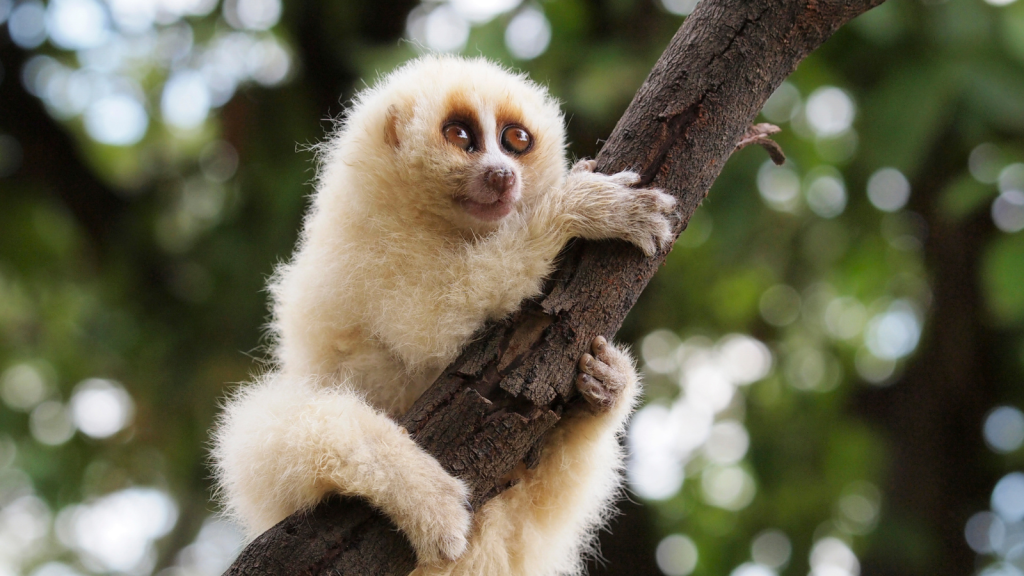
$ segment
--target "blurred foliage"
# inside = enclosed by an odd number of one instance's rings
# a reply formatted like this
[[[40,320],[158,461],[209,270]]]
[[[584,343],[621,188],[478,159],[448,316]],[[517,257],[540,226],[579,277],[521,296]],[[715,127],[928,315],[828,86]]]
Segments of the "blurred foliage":
[[[1024,466],[1024,389],[1024,43],[1024,2],[890,0],[846,26],[801,66],[766,105],[761,121],[779,123],[789,162],[776,169],[758,148],[735,154],[619,336],[633,344],[647,377],[647,402],[630,429],[630,484],[640,501],[602,537],[606,560],[593,573],[718,575],[1021,574],[1024,569],[1024,478],[1009,473]],[[0,409],[0,574],[219,574],[240,543],[228,524],[216,520],[205,450],[219,399],[261,365],[266,276],[291,252],[315,168],[305,146],[322,138],[355,90],[429,46],[485,56],[526,71],[564,102],[573,157],[593,156],[693,4],[690,0],[559,0],[279,2],[275,0],[50,1],[0,0]],[[99,6],[103,35],[61,25],[60,10],[70,7],[80,24]]]

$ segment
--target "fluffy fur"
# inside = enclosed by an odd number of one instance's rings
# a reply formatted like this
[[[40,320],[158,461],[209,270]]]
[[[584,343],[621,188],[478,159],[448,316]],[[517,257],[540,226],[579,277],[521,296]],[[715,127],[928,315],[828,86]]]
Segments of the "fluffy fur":
[[[543,88],[482,59],[429,56],[411,62],[359,95],[339,131],[320,149],[320,171],[314,199],[293,260],[279,268],[271,283],[276,368],[240,390],[228,401],[214,434],[214,461],[226,508],[255,536],[293,512],[313,506],[329,491],[362,496],[392,518],[413,544],[419,559],[416,575],[575,575],[620,482],[621,455],[617,438],[638,394],[638,381],[629,355],[599,339],[581,360],[577,384],[592,409],[569,412],[547,439],[538,467],[518,473],[520,482],[471,515],[465,486],[416,445],[392,418],[403,414],[486,321],[503,318],[538,291],[559,250],[570,237],[627,239],[649,253],[669,241],[673,198],[655,190],[631,189],[639,177],[628,172],[610,176],[594,173],[592,161],[579,162],[570,172],[566,166],[563,120],[558,106]],[[501,149],[501,129],[515,124],[533,136],[532,147],[520,155]],[[453,120],[469,127],[477,145],[468,152],[446,139],[443,131]]]

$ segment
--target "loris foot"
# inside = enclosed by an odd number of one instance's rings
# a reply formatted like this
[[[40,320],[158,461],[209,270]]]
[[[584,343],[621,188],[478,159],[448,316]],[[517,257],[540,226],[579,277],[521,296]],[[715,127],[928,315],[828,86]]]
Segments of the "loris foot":
[[[467,540],[472,518],[472,509],[468,501],[469,493],[465,485],[459,480],[450,475],[430,456],[423,454],[423,458],[406,464],[410,470],[410,483],[401,489],[402,495],[395,495],[395,507],[386,510],[405,532],[415,550],[420,563],[431,564],[455,560],[463,554],[467,547]]]
[[[580,373],[577,378],[577,387],[592,409],[597,412],[606,412],[620,404],[624,400],[631,403],[636,387],[636,375],[632,362],[627,355],[610,344],[604,337],[599,336],[594,339],[591,348],[592,354],[584,353],[579,362]]]

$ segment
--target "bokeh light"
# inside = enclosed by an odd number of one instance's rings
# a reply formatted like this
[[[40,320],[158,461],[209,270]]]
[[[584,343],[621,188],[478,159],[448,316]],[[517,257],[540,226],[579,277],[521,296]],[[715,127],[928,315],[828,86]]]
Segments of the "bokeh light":
[[[982,143],[975,147],[971,152],[969,156],[968,163],[969,170],[972,176],[981,183],[990,184],[997,182],[1000,173],[1004,165],[1002,152],[996,144],[988,143]]]
[[[8,19],[8,30],[11,40],[20,47],[26,49],[36,48],[44,42],[47,36],[46,27],[46,12],[42,3],[35,0],[30,0],[17,4],[12,10]]]
[[[153,488],[133,487],[109,494],[88,503],[73,506],[63,509],[58,516],[57,534],[63,544],[79,552],[83,562],[91,569],[97,571],[113,571],[125,573],[144,573],[151,570],[155,561],[154,541],[166,534],[174,527],[178,517],[177,506],[172,498],[163,491]]]
[[[999,562],[987,567],[979,573],[979,576],[1020,576],[1024,575],[1024,571],[1022,571],[1013,564],[1006,562]]]
[[[700,0],[660,0],[662,6],[669,12],[673,14],[684,16],[691,14],[695,8],[699,1]]]
[[[792,551],[792,545],[788,536],[780,530],[770,529],[758,534],[751,543],[751,557],[755,563],[774,569],[781,569],[789,562]]]
[[[867,309],[860,301],[852,297],[837,297],[829,302],[823,317],[826,328],[829,334],[840,340],[850,340],[861,334],[867,318]]]
[[[854,103],[850,95],[842,89],[831,86],[826,86],[817,89],[808,96],[805,111],[809,125],[816,135],[820,137],[830,137],[838,135],[850,129],[854,120],[856,112]]]
[[[1009,453],[1018,449],[1024,442],[1024,414],[1017,408],[1010,406],[1000,406],[991,411],[985,419],[983,427],[983,434],[986,442],[991,449],[998,453]]]
[[[889,358],[881,358],[875,355],[866,347],[860,347],[855,354],[855,367],[859,376],[870,384],[881,385],[889,383],[896,370],[896,363],[895,359]]]
[[[908,300],[897,300],[892,303],[886,311],[873,317],[868,323],[865,332],[865,343],[872,354],[881,359],[899,359],[913,352],[916,347],[920,337],[921,327],[918,314],[913,305]]]
[[[0,571],[4,571],[8,574],[15,574],[22,563],[31,558],[45,545],[52,519],[52,515],[48,506],[44,501],[31,493],[31,487],[24,490],[7,492],[6,496],[11,499],[0,508]],[[5,483],[10,483],[13,478],[7,477]]]
[[[676,353],[682,342],[674,332],[667,330],[657,330],[647,335],[642,341],[640,348],[641,356],[647,368],[655,372],[665,374],[675,371],[678,367]]]
[[[551,41],[551,28],[550,24],[542,11],[531,6],[520,11],[508,24],[505,33],[505,43],[512,56],[521,60],[530,60],[544,53]]]
[[[757,179],[758,190],[762,198],[769,207],[775,210],[789,212],[794,212],[799,206],[801,184],[800,178],[795,171],[786,166],[777,166],[770,160],[763,163],[758,172]]]
[[[864,481],[856,481],[845,487],[837,503],[837,508],[840,526],[849,534],[863,535],[873,531],[878,522],[881,509],[881,492],[874,484]]]
[[[662,539],[657,546],[655,553],[656,561],[659,568],[666,576],[687,576],[695,569],[699,559],[698,549],[690,538],[682,534],[671,534]]]
[[[116,94],[99,99],[89,106],[84,115],[85,128],[91,137],[98,142],[115,146],[129,146],[138,142],[145,136],[149,121],[148,115],[142,103],[134,97],[124,94]]]
[[[744,563],[734,569],[730,574],[730,576],[777,576],[777,573],[769,567],[755,563]]]
[[[488,22],[497,16],[510,11],[520,5],[521,0],[450,0],[451,6],[464,18],[468,21],[475,24],[483,24]]]
[[[1006,527],[1002,520],[995,514],[986,511],[973,514],[965,525],[965,538],[969,546],[976,552],[980,554],[990,554],[1001,548],[1006,532]]]
[[[749,447],[749,435],[746,429],[740,422],[733,420],[723,420],[714,424],[704,447],[705,452],[709,460],[718,464],[734,464],[742,460],[746,454]]]
[[[841,176],[835,169],[828,167],[823,167],[814,170],[807,175],[806,194],[807,205],[814,213],[823,218],[833,218],[839,215],[844,211],[847,201],[846,188]]]
[[[53,446],[62,444],[70,440],[75,431],[75,426],[69,411],[65,405],[55,400],[50,400],[37,405],[30,414],[29,428],[32,435],[39,443]]]
[[[811,576],[858,576],[860,572],[860,565],[856,556],[852,551],[847,543],[835,537],[826,537],[815,542],[810,554]]]
[[[68,50],[79,50],[97,47],[108,41],[110,32],[106,8],[96,0],[50,0],[47,8],[46,25],[51,41],[59,47]]]
[[[209,113],[211,105],[211,98],[209,90],[201,73],[189,70],[185,70],[173,74],[165,83],[161,103],[161,108],[164,121],[174,127],[185,130],[193,129],[201,125],[206,119]]]
[[[704,418],[683,420],[661,405],[651,404],[639,410],[631,420],[628,439],[630,458],[627,474],[632,489],[641,497],[651,500],[662,500],[674,496],[682,486],[685,477],[681,460],[686,453],[685,449],[681,450],[673,433],[678,435],[681,431],[672,429],[684,426],[691,430],[695,427],[710,430],[711,415],[702,413],[692,414]]]
[[[224,4],[225,17],[238,31],[215,30],[207,39],[198,40],[191,24],[182,18],[207,14],[217,5],[215,0],[110,1],[108,6],[93,0],[54,0],[45,9],[45,29],[40,32],[33,27],[35,5],[31,1],[17,5],[23,13],[12,26],[18,26],[27,45],[49,36],[57,47],[76,53],[79,68],[67,60],[39,54],[32,56],[22,69],[22,81],[28,91],[43,100],[52,117],[69,121],[81,115],[87,135],[98,143],[122,147],[139,145],[147,134],[152,110],[158,109],[165,123],[179,131],[193,131],[202,125],[212,111],[228,102],[240,85],[250,82],[276,87],[290,77],[293,59],[284,43],[267,30],[277,24],[281,9],[280,0],[241,0]],[[162,87],[154,92],[142,89],[152,83],[155,75]]]
[[[676,373],[682,394],[668,406],[652,403],[639,410],[630,424],[627,440],[630,456],[627,468],[627,476],[631,486],[641,497],[652,500],[663,500],[674,496],[682,487],[687,463],[699,456],[711,466],[703,470],[701,485],[709,505],[736,511],[748,505],[756,492],[756,485],[749,473],[737,464],[745,457],[750,441],[748,432],[741,420],[729,416],[729,409],[741,388],[766,378],[770,373],[774,362],[772,353],[763,342],[744,334],[727,334],[715,342],[702,337],[692,337],[684,341],[671,331],[657,330],[645,337],[640,347],[645,370],[670,376]],[[716,414],[722,415],[716,423]]]
[[[70,402],[71,413],[75,424],[82,433],[94,438],[104,438],[114,435],[129,424],[134,413],[134,404],[130,396],[119,383],[105,379],[93,378],[82,381],[76,386]]]
[[[224,5],[224,17],[230,25],[239,29],[262,31],[267,30],[277,24],[281,14],[282,6],[280,0],[225,0]]]
[[[44,400],[49,395],[49,386],[44,376],[39,369],[31,364],[23,363],[12,366],[4,371],[0,379],[0,397],[8,407],[21,411],[28,411]]]
[[[1020,162],[1016,162],[1007,166],[1000,171],[998,179],[998,189],[1002,192],[1006,192],[1010,190],[1024,190],[1024,163]]]
[[[710,466],[704,470],[701,476],[701,484],[703,499],[710,505],[733,511],[741,510],[751,503],[756,493],[756,486],[752,477],[740,466]]]
[[[452,7],[446,3],[432,8],[425,4],[421,4],[410,13],[407,20],[407,35],[414,41],[431,50],[442,52],[459,51],[464,47],[468,39],[470,30],[470,23]]]
[[[1024,521],[1024,473],[1018,472],[1013,472],[1004,476],[994,487],[991,498],[991,507],[1006,523],[1014,523]]]
[[[184,572],[183,576],[220,576],[227,570],[243,547],[246,540],[236,524],[222,517],[210,516],[203,523],[193,542],[181,550],[178,554],[174,574]]]
[[[882,168],[874,173],[869,179],[867,185],[867,193],[869,200],[877,209],[887,212],[892,212],[903,208],[909,200],[911,190],[910,185],[905,176],[898,170],[894,168]]]
[[[715,348],[716,362],[723,370],[730,381],[736,385],[746,385],[760,380],[766,377],[771,370],[773,361],[771,352],[765,344],[755,338],[742,334],[728,334],[719,340]]]
[[[997,227],[1004,232],[1011,233],[1015,233],[1024,230],[1024,193],[1020,190],[1009,190],[1000,194],[992,204],[991,213],[993,221]]]
[[[819,392],[828,392],[833,390],[838,386],[842,376],[842,369],[837,359],[830,352],[812,347],[803,347],[793,351],[785,358],[783,371],[786,377],[786,382],[797,390]]]
[[[82,576],[82,573],[68,565],[60,562],[48,562],[40,566],[39,566],[32,571],[29,576]]]

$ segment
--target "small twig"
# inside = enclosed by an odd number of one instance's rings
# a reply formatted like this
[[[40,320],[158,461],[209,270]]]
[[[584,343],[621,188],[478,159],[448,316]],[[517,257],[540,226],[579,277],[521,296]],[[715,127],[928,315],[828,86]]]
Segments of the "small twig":
[[[785,163],[786,157],[780,145],[769,138],[769,135],[781,132],[781,128],[775,125],[768,123],[760,123],[749,127],[739,141],[736,146],[737,151],[752,144],[756,144],[761,146],[767,151],[773,162],[777,165],[781,165]]]

